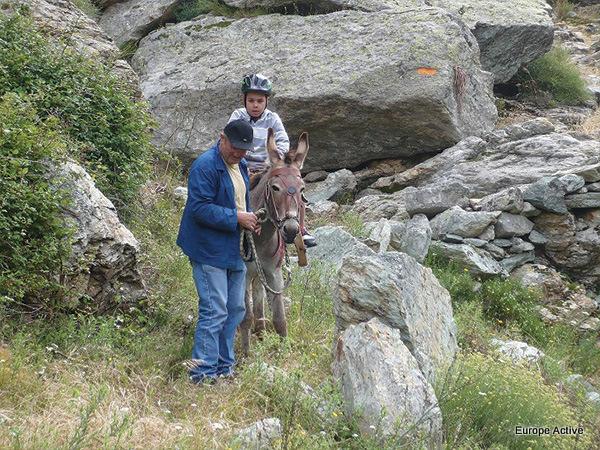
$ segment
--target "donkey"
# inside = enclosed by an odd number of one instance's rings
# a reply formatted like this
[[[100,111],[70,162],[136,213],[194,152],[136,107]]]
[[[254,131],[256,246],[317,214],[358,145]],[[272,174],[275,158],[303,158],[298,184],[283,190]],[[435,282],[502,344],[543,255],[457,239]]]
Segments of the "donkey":
[[[251,327],[259,334],[265,329],[264,306],[265,291],[260,280],[256,259],[258,259],[263,270],[267,285],[274,291],[281,292],[284,287],[282,268],[284,262],[285,246],[294,242],[300,231],[299,219],[303,209],[302,194],[304,184],[300,173],[309,148],[308,133],[302,133],[296,149],[290,150],[282,159],[277,150],[273,130],[269,129],[267,143],[267,150],[270,161],[270,167],[260,175],[260,179],[252,189],[250,195],[250,203],[254,212],[262,208],[266,209],[266,219],[262,225],[261,235],[254,235],[256,251],[255,260],[247,264],[246,287],[245,297],[246,315],[240,326],[243,353],[248,356]],[[274,328],[281,337],[287,337],[287,327],[285,310],[282,295],[269,293]]]

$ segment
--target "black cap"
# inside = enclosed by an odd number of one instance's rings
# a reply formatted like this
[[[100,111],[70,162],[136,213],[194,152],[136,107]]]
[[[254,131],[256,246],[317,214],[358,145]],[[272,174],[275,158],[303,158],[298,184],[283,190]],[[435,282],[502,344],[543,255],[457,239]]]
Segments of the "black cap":
[[[228,123],[224,129],[224,133],[234,148],[244,150],[248,150],[252,148],[253,136],[253,128],[249,123],[242,119],[238,119]]]

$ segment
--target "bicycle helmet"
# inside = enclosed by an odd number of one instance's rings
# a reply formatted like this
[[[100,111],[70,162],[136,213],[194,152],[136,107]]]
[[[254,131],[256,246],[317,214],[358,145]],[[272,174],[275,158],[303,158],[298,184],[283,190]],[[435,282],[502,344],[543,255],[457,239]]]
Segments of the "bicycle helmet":
[[[242,83],[242,92],[245,94],[252,92],[264,94],[268,96],[272,93],[272,83],[268,78],[261,74],[251,74],[244,77]]]

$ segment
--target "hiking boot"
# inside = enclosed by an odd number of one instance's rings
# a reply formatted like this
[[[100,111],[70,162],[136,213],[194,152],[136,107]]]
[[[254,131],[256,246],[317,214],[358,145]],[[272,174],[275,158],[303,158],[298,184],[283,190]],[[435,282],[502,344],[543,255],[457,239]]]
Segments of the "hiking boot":
[[[303,241],[306,248],[314,247],[318,245],[315,237],[311,235],[306,231],[305,231],[302,236]]]

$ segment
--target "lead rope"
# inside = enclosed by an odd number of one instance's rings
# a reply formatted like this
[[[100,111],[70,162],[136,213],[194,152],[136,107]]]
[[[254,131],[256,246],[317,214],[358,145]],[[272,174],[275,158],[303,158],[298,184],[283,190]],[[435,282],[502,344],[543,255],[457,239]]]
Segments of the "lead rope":
[[[253,257],[256,262],[258,275],[261,282],[264,286],[266,290],[275,295],[282,294],[290,285],[292,277],[291,268],[287,247],[284,242],[284,247],[285,263],[282,269],[285,270],[285,277],[284,286],[281,291],[276,291],[268,285],[264,271],[256,250],[255,244],[252,231],[243,229],[240,235],[240,252],[242,259],[246,262],[252,261]],[[261,223],[263,223],[268,220],[267,213],[264,207],[255,212]],[[248,249],[244,249],[244,239],[250,244]]]

